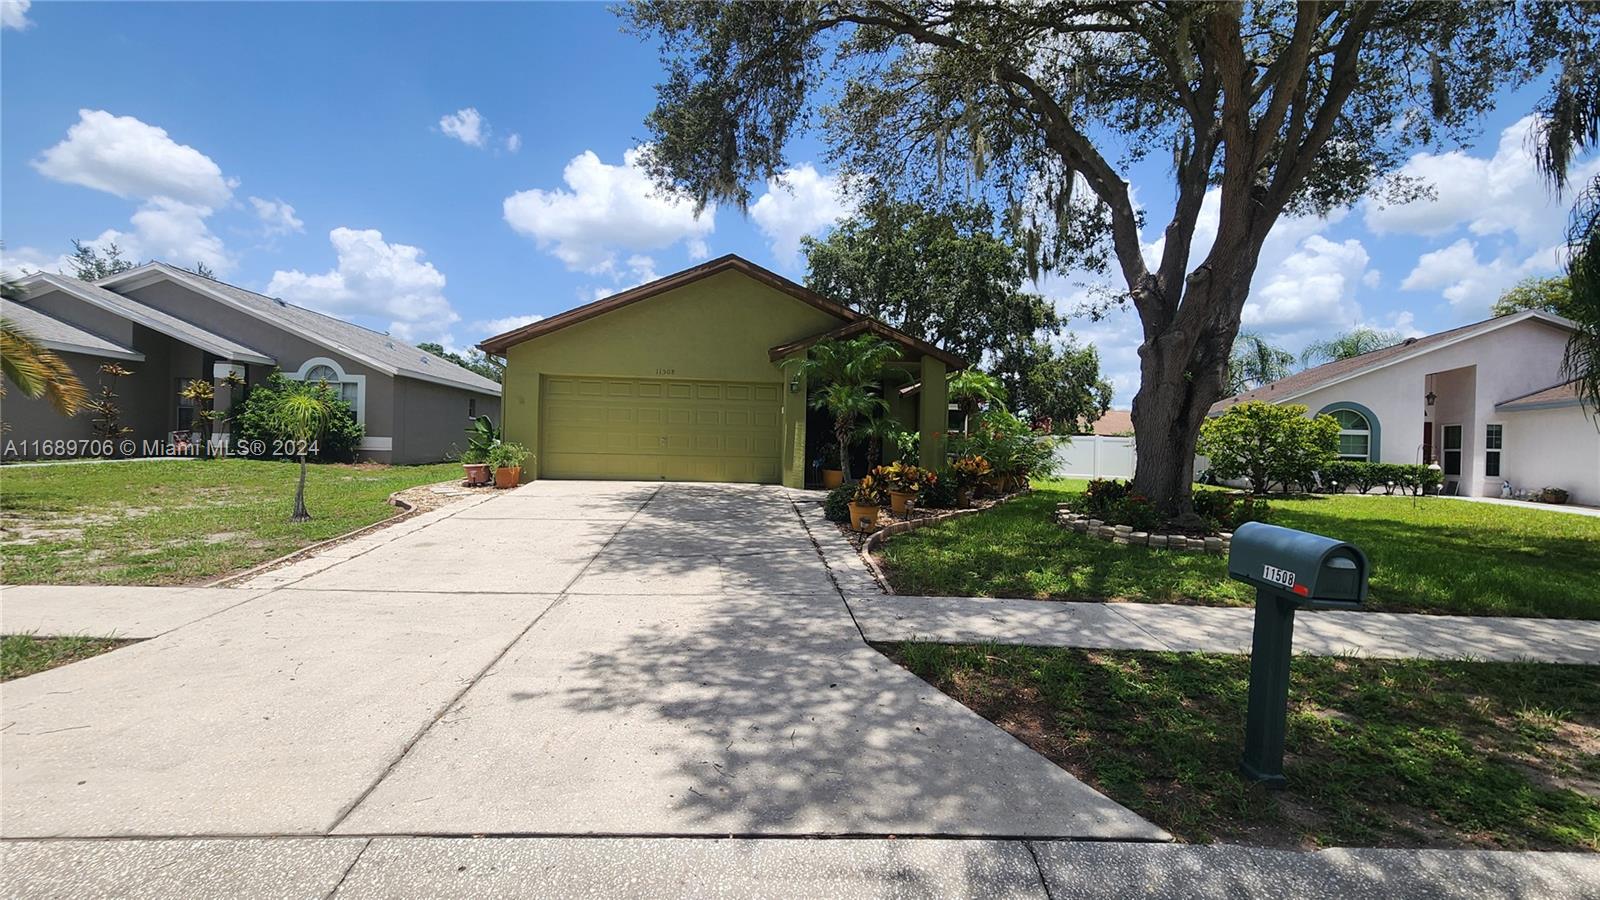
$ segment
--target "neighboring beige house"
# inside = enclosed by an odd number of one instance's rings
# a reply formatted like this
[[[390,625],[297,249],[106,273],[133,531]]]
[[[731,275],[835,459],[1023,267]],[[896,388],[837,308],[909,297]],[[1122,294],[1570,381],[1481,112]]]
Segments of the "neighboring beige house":
[[[1391,463],[1438,463],[1443,470],[1447,494],[1500,497],[1507,482],[1514,493],[1558,486],[1570,492],[1572,502],[1600,506],[1600,419],[1584,408],[1572,386],[1564,381],[1560,367],[1573,324],[1543,311],[1524,311],[1405,341],[1395,346],[1315,367],[1216,403],[1211,412],[1217,415],[1236,403],[1253,400],[1306,405],[1311,414],[1333,414],[1341,423],[1340,450],[1343,459]]]
[[[183,384],[198,379],[220,382],[233,371],[255,386],[278,368],[289,378],[326,380],[337,388],[364,428],[361,457],[375,461],[408,464],[443,460],[460,444],[468,416],[484,414],[499,422],[500,384],[382,333],[155,261],[92,284],[61,274],[37,273],[19,281],[27,293],[20,303],[5,301],[1,312],[60,354],[93,395],[98,389],[100,365],[115,361],[134,373],[116,382],[124,421],[141,451],[194,427],[194,408],[179,396]],[[45,403],[12,392],[3,403],[4,439],[12,458],[38,457],[38,442],[93,438],[90,415],[63,418]],[[219,390],[218,410],[227,407],[227,393]]]

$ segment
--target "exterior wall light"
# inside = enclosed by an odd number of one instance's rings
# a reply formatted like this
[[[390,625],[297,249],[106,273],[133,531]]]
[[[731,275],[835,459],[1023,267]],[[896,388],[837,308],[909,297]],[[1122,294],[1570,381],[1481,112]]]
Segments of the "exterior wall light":
[[[1433,391],[1429,391],[1425,396],[1425,402],[1428,407],[1432,407],[1436,404],[1437,396]]]

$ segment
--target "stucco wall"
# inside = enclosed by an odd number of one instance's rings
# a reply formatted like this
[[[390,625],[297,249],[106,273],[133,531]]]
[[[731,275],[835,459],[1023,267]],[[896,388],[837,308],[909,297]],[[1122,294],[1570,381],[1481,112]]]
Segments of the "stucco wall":
[[[499,399],[416,379],[403,378],[396,381],[398,393],[395,414],[395,435],[389,461],[399,465],[438,462],[458,455],[466,440],[464,432],[468,424],[468,400],[474,399],[477,414],[486,415],[498,424],[501,420]]]
[[[59,290],[51,290],[29,297],[28,305],[46,314],[126,346],[132,342],[134,324],[130,321]]]
[[[1465,399],[1463,387],[1454,377],[1437,379],[1434,389],[1439,398],[1431,416],[1431,423],[1463,424],[1463,456],[1461,493],[1468,495],[1499,495],[1499,479],[1484,479],[1483,426],[1496,420],[1493,404],[1554,385],[1561,380],[1559,370],[1568,332],[1536,320],[1525,320],[1284,401],[1305,404],[1314,415],[1336,402],[1356,402],[1368,408],[1379,420],[1383,439],[1376,462],[1415,463],[1423,440],[1423,422],[1430,420],[1425,402],[1427,375],[1471,367],[1475,375],[1470,401]],[[1436,434],[1435,448],[1442,447]]]
[[[1501,464],[1501,478],[1493,480],[1495,487],[1492,497],[1498,495],[1501,480],[1510,481],[1515,490],[1538,490],[1546,486],[1567,489],[1572,503],[1600,506],[1600,429],[1577,405],[1552,409],[1498,413],[1504,436]]]
[[[544,375],[574,375],[786,383],[786,374],[768,358],[769,347],[799,340],[842,324],[837,318],[741,274],[730,270],[509,348],[504,398],[506,438],[523,443],[539,454],[539,406],[541,379]],[[786,400],[783,418],[786,484],[802,473],[804,438],[804,405]]]

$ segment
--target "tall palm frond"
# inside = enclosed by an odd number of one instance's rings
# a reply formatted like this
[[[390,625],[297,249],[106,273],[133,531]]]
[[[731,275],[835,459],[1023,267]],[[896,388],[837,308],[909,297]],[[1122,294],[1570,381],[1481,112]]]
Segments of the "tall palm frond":
[[[13,384],[27,397],[44,399],[63,416],[74,416],[88,403],[88,395],[86,389],[64,360],[54,352],[42,346],[37,339],[11,321],[0,321],[0,366],[5,380],[0,382],[0,397],[5,396],[5,381]]]

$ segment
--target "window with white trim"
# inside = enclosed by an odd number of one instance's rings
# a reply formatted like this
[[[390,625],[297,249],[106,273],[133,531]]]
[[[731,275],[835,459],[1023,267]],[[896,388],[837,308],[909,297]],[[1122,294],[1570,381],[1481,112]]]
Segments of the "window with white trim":
[[[311,383],[326,382],[328,386],[338,392],[341,400],[353,409],[357,407],[358,386],[355,381],[345,379],[342,373],[327,365],[315,365],[306,370],[303,380]]]
[[[1371,427],[1366,417],[1360,413],[1350,409],[1339,409],[1330,413],[1340,425],[1338,450],[1339,460],[1370,462]]]
[[[1488,424],[1486,428],[1485,441],[1485,477],[1499,477],[1501,473],[1501,454],[1503,446],[1503,426],[1499,424]]]

